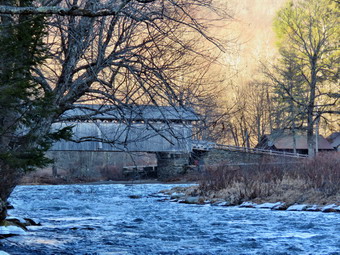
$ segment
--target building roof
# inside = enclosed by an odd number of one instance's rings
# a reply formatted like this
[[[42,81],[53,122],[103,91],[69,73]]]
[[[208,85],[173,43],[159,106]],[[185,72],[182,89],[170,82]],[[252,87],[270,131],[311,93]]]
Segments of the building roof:
[[[294,149],[294,142],[293,135],[291,134],[273,134],[269,135],[265,135],[268,140],[267,145],[270,147],[274,145],[276,149],[283,150],[287,149],[292,150]],[[307,139],[307,135],[305,135],[297,134],[296,136],[295,134],[296,145],[296,149],[308,149]],[[318,138],[318,149],[328,150],[332,150],[334,149],[328,141],[321,135],[319,135]]]
[[[104,105],[95,104],[89,105],[77,105],[72,109],[66,111],[60,118],[60,120],[105,120],[110,121],[117,120],[150,121],[195,121],[199,120],[199,116],[195,113],[193,109],[188,107],[170,106],[141,105],[128,105],[124,106]]]
[[[340,132],[335,132],[333,133],[329,136],[327,138],[328,142],[330,143],[332,147],[337,148],[340,146]]]

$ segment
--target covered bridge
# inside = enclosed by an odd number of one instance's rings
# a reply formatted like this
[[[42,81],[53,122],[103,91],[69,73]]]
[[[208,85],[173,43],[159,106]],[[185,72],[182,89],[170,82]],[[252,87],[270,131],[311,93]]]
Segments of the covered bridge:
[[[191,151],[192,123],[199,120],[198,116],[194,113],[192,109],[181,107],[159,106],[146,105],[138,106],[131,106],[124,109],[107,105],[78,105],[77,108],[67,111],[61,117],[58,122],[52,126],[56,129],[67,126],[72,126],[74,134],[71,141],[60,141],[55,143],[51,150],[58,151],[119,151],[142,152],[187,152]]]
[[[55,167],[59,169],[74,169],[71,171],[82,172],[79,174],[88,174],[98,168],[114,168],[116,172],[120,169],[138,166],[162,166],[166,167],[172,163],[168,160],[178,160],[183,164],[188,161],[188,156],[192,148],[192,131],[193,123],[199,120],[198,115],[190,108],[166,106],[140,105],[128,105],[123,108],[110,105],[76,105],[74,109],[66,111],[52,127],[55,130],[68,126],[72,126],[73,136],[70,141],[61,140],[55,143],[48,153],[55,161]],[[163,163],[160,161],[167,161]]]

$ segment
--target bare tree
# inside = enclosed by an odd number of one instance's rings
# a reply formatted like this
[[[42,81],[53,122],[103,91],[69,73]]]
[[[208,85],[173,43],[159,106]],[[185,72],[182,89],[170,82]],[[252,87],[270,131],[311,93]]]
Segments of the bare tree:
[[[49,0],[32,2],[6,0],[0,2],[0,12],[3,28],[5,19],[8,25],[15,27],[21,24],[20,17],[44,17],[44,32],[35,38],[43,38],[43,45],[39,46],[43,51],[43,61],[29,65],[29,83],[34,85],[24,88],[27,93],[12,110],[2,114],[1,119],[14,119],[12,127],[1,134],[0,177],[1,181],[0,198],[5,202],[26,168],[37,166],[36,160],[27,160],[19,164],[10,164],[6,155],[10,155],[11,162],[18,161],[25,157],[34,155],[40,159],[44,159],[44,152],[56,138],[58,139],[69,130],[61,130],[51,133],[51,125],[66,111],[75,107],[75,103],[99,103],[113,105],[119,109],[132,109],[130,105],[139,104],[168,105],[176,106],[198,102],[195,95],[202,95],[201,83],[183,88],[176,76],[188,74],[182,71],[194,72],[196,66],[202,67],[202,59],[207,58],[208,52],[197,43],[202,38],[219,47],[218,42],[207,34],[207,27],[195,17],[195,13],[203,9],[214,11],[210,1],[196,0],[134,0],[109,1],[93,0]],[[27,59],[22,51],[21,59]],[[7,36],[4,29],[2,35]],[[10,58],[6,59],[11,63]]]
[[[265,133],[270,132],[273,126],[272,119],[273,110],[272,103],[272,96],[271,89],[268,83],[259,79],[255,79],[252,81],[247,83],[240,87],[238,87],[233,96],[233,100],[230,102],[231,108],[229,111],[230,113],[225,120],[225,124],[226,128],[225,132],[231,134],[231,138],[225,142],[234,144],[237,146],[242,146],[246,147],[255,146],[260,140]]]
[[[289,1],[278,13],[274,24],[278,38],[280,53],[284,63],[287,60],[294,65],[294,81],[302,81],[303,87],[298,98],[291,93],[291,86],[281,82],[281,87],[288,98],[304,110],[303,114],[306,114],[306,126],[307,132],[308,154],[313,157],[315,148],[314,131],[314,125],[321,115],[325,113],[339,113],[339,97],[334,95],[339,94],[339,45],[338,40],[340,32],[339,25],[339,7],[334,1],[324,0],[320,1],[312,0],[304,1]],[[307,93],[306,98],[300,94]],[[275,80],[279,82],[280,78]],[[305,98],[301,101],[299,98]]]

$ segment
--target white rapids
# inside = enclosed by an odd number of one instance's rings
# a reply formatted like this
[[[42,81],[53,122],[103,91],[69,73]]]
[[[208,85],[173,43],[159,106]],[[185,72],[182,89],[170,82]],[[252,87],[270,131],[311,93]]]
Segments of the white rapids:
[[[25,234],[0,240],[0,251],[13,255],[20,254],[48,255],[53,254],[164,254],[258,254],[264,255],[305,254],[319,254],[340,255],[340,214],[336,213],[277,211],[232,207],[222,207],[207,205],[193,205],[170,202],[161,195],[155,195],[161,190],[168,189],[175,185],[151,184],[125,185],[118,184],[111,185],[68,185],[46,186],[20,186],[15,189],[10,200],[15,209],[9,211],[12,216],[32,218],[40,222],[43,226],[29,227],[30,231]]]

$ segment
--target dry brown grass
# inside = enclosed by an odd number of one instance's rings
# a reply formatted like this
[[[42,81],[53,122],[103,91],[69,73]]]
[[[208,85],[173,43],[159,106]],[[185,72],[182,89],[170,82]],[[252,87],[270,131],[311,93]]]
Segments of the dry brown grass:
[[[226,200],[233,204],[238,204],[245,201],[264,202],[273,202],[282,201],[288,204],[301,203],[315,203],[320,205],[330,203],[340,204],[340,153],[325,153],[313,159],[301,159],[294,162],[287,163],[271,162],[262,162],[256,165],[238,166],[220,165],[213,167],[208,167],[202,177],[199,184],[199,192],[203,195],[210,198],[221,198]]]

